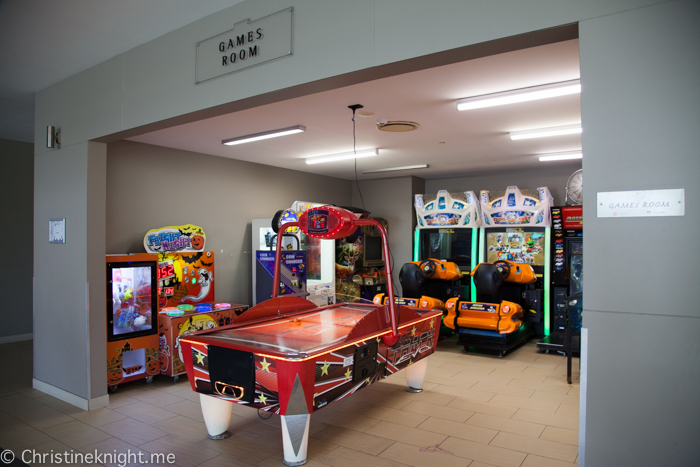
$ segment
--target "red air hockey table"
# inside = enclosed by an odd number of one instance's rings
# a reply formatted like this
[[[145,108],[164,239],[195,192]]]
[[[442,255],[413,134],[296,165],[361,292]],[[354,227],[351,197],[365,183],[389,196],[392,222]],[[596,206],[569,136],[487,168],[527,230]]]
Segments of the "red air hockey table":
[[[395,304],[390,267],[387,261],[388,305],[344,303],[321,307],[301,297],[287,296],[278,297],[275,289],[272,298],[251,308],[236,318],[230,325],[194,334],[180,340],[187,373],[193,390],[199,393],[204,417],[210,439],[227,438],[233,402],[280,415],[283,435],[284,464],[293,466],[306,464],[310,414],[405,368],[409,392],[420,392],[427,369],[428,356],[435,352],[442,314],[439,310],[415,310]],[[296,224],[305,234],[319,238],[343,238],[355,231],[358,225],[376,225],[384,238],[385,257],[390,258],[385,230],[376,220],[360,218],[346,210],[333,206],[322,206],[304,212]],[[281,279],[277,268],[273,282],[278,285]],[[279,265],[280,245],[279,241],[275,264]]]

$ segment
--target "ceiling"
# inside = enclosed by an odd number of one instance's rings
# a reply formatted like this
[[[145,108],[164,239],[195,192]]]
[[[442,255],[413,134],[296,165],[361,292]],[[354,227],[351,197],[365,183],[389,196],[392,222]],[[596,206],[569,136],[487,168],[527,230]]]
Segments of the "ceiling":
[[[581,122],[579,94],[537,101],[461,112],[456,110],[456,100],[465,97],[579,78],[578,40],[570,40],[399,75],[296,98],[136,136],[129,140],[347,179],[366,179],[413,175],[430,179],[557,165],[580,169],[581,161],[539,162],[537,154],[581,149],[581,135],[511,141],[507,132]],[[6,46],[0,49],[0,130],[29,138],[0,133],[0,137],[22,141],[33,141],[33,95],[36,91],[152,39],[239,1],[133,0],[110,2],[87,0],[63,0],[57,3],[38,0],[0,0],[0,39]],[[304,133],[234,146],[223,146],[221,140],[296,125],[306,126]],[[352,151],[378,147],[380,156],[322,164],[307,165],[304,158]],[[380,119],[418,122],[418,130],[400,133],[378,131],[376,120]],[[368,174],[361,172],[428,163],[430,168]],[[351,104],[362,104],[353,127]],[[16,117],[25,116],[8,122],[8,103]],[[72,51],[56,58],[55,50]]]

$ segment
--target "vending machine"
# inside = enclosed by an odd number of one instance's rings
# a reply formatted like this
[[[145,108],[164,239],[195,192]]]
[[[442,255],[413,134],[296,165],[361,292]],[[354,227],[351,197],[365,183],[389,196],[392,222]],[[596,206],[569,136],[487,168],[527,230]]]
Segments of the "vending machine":
[[[160,373],[158,327],[158,255],[144,253],[129,255],[106,255],[106,274],[107,354],[107,378],[110,391],[116,391],[118,385],[125,382],[141,379],[151,382],[154,375]]]

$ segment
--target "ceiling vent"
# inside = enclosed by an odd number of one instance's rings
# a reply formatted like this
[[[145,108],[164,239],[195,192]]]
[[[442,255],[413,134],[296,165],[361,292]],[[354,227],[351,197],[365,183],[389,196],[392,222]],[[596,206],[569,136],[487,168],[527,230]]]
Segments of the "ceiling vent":
[[[393,132],[405,132],[412,131],[418,128],[420,126],[417,123],[408,121],[389,121],[385,119],[377,119],[377,127],[380,131]]]

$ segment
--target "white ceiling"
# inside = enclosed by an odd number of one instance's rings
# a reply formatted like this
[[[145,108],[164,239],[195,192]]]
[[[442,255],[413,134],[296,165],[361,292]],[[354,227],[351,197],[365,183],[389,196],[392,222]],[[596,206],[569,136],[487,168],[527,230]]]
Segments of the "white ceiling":
[[[356,116],[356,149],[379,148],[381,156],[357,159],[358,179],[413,175],[431,179],[559,164],[578,169],[580,161],[540,163],[536,154],[581,149],[581,135],[510,141],[508,131],[580,123],[580,95],[574,95],[505,106],[458,112],[455,101],[463,97],[579,78],[578,40],[571,40],[414,72],[275,103],[129,138],[129,140],[348,179],[355,179],[354,160],[307,166],[304,157],[353,151],[352,104],[362,104],[374,116]],[[88,0],[0,0],[0,107],[0,138],[33,142],[33,93],[43,88],[152,39],[239,1],[210,0],[193,2],[182,0],[122,0],[115,2]],[[305,133],[229,147],[222,145],[220,140],[295,125],[305,125]],[[412,121],[421,125],[416,131],[402,133],[381,132],[376,127],[377,118]],[[429,163],[428,169],[362,175],[362,171]]]

